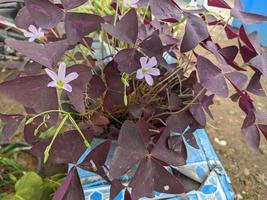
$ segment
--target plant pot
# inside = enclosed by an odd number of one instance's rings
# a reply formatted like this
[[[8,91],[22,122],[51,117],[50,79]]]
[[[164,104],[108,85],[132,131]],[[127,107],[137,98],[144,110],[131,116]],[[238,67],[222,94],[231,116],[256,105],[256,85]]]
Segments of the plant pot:
[[[204,200],[208,199],[225,200],[234,200],[234,195],[229,178],[222,165],[212,146],[204,129],[199,129],[194,132],[195,137],[200,149],[194,148],[185,142],[188,156],[187,164],[176,169],[182,174],[178,177],[183,183],[186,189],[187,193],[182,195],[174,195],[159,193],[156,192],[154,199],[159,199],[182,200],[185,196],[189,200]],[[109,199],[110,185],[99,176],[91,172],[78,169],[80,178],[86,199],[91,200],[100,200]],[[116,146],[116,142],[112,142],[111,149],[106,164],[110,162],[113,153]],[[124,183],[127,183],[131,178],[131,174],[126,176],[122,177]],[[116,196],[115,200],[123,200],[123,191]],[[97,139],[93,141],[93,146],[102,142],[103,140]],[[88,149],[80,159],[80,163],[90,151]],[[145,200],[149,198],[141,198]]]

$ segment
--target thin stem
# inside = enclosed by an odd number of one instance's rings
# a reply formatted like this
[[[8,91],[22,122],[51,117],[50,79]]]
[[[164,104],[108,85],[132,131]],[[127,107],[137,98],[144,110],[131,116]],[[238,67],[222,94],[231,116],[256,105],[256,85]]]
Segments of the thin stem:
[[[56,138],[60,132],[60,131],[68,118],[68,115],[66,115],[61,122],[57,128],[53,137],[50,143],[47,147],[44,153],[44,163],[46,163],[49,157],[49,153],[52,146]]]
[[[159,117],[165,115],[169,115],[178,114],[184,111],[190,107],[199,97],[205,89],[206,88],[203,88],[192,101],[180,110],[179,110],[175,112],[169,112],[161,113],[157,115],[153,116],[155,117]]]
[[[117,0],[116,5],[116,10],[114,22],[114,27],[116,25],[118,17],[119,7],[119,1]]]
[[[62,89],[61,89],[57,87],[56,92],[57,92],[58,106],[60,111],[64,109],[62,109],[61,101]]]
[[[83,139],[84,142],[87,148],[91,148],[91,146],[89,142],[87,140],[77,124],[70,114],[68,112],[67,116],[68,118],[79,133]]]
[[[41,113],[40,113],[29,119],[27,121],[25,124],[27,125],[33,122],[35,118],[36,119],[37,117],[41,117],[39,116],[43,115],[55,112],[66,114],[68,113],[62,110],[49,110]]]

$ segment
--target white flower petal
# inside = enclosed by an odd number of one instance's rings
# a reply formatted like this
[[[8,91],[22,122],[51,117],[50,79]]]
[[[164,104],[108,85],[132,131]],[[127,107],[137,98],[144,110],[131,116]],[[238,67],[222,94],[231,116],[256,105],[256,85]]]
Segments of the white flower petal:
[[[35,34],[39,31],[37,29],[34,25],[30,25],[28,28],[29,31]]]
[[[142,57],[141,56],[140,61],[142,67],[146,67],[148,61],[148,57]]]
[[[54,81],[50,81],[52,82],[49,82],[47,86],[50,87],[57,87],[57,83]]]
[[[159,76],[160,74],[160,70],[157,68],[149,68],[147,74],[149,74],[155,76]]]
[[[57,82],[58,78],[57,74],[51,70],[47,68],[46,67],[45,71],[50,78],[54,81]]]
[[[136,78],[139,79],[143,79],[144,77],[144,73],[143,75],[142,69],[138,69],[136,73]]]
[[[64,63],[60,63],[59,65],[58,76],[59,81],[60,80],[64,80],[65,79],[66,71],[66,64]]]
[[[25,38],[26,37],[33,37],[34,36],[33,33],[26,31],[24,33]]]
[[[30,42],[34,42],[35,40],[35,38],[33,37],[31,37],[27,40]]]
[[[64,84],[64,86],[62,88],[67,91],[70,92],[72,92],[72,86],[69,84]]]
[[[69,74],[65,77],[64,83],[68,83],[78,78],[79,74],[77,72],[73,72]]]
[[[154,83],[152,76],[148,74],[146,74],[145,77],[145,81],[146,81],[148,85],[152,86]]]
[[[153,57],[149,59],[147,64],[147,68],[151,68],[157,65],[157,61],[155,57]]]

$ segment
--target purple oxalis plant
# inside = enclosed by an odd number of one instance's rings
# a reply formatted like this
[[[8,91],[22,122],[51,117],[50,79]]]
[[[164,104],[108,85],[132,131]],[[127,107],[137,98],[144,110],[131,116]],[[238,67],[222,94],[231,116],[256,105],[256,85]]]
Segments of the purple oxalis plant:
[[[213,119],[209,106],[213,104],[214,96],[234,99],[246,116],[241,128],[242,134],[249,146],[255,150],[259,148],[261,133],[267,140],[267,113],[262,113],[256,110],[251,95],[267,97],[260,82],[261,77],[267,78],[267,53],[258,43],[256,34],[247,35],[243,26],[238,30],[232,27],[223,19],[213,15],[204,7],[193,9],[183,9],[174,0],[134,0],[110,1],[109,9],[110,13],[106,14],[96,7],[92,10],[82,12],[76,8],[85,5],[96,5],[84,0],[63,0],[59,3],[47,0],[24,0],[25,6],[19,12],[15,20],[17,27],[24,32],[25,40],[6,39],[6,44],[24,55],[26,60],[22,63],[6,63],[13,68],[14,73],[0,84],[0,93],[15,100],[23,105],[27,114],[7,115],[1,114],[0,118],[5,124],[1,138],[8,141],[21,123],[24,123],[24,139],[32,148],[32,153],[44,159],[45,163],[63,164],[74,163],[62,185],[54,195],[53,200],[74,199],[85,199],[77,171],[77,167],[90,171],[99,175],[111,185],[110,199],[114,199],[120,191],[125,190],[125,199],[138,199],[142,197],[153,197],[154,191],[173,194],[181,194],[186,190],[180,180],[166,168],[184,165],[187,158],[185,139],[193,148],[199,148],[194,138],[193,131],[199,128],[205,128],[207,115]],[[267,17],[244,13],[240,1],[236,0],[233,8],[223,0],[209,0],[208,5],[231,10],[231,16],[239,19],[245,24],[267,21]],[[235,40],[238,45],[224,46],[215,42],[211,32],[214,28],[220,28],[227,39]],[[107,159],[112,141],[117,141],[117,146],[111,162],[107,164]],[[128,186],[124,185],[120,177],[133,170],[132,179]],[[87,148],[93,148],[82,163],[76,162]],[[104,142],[95,147],[90,145],[93,138],[100,138]],[[239,53],[245,63],[234,62]],[[0,0],[0,4],[14,1]],[[213,60],[209,59],[206,55],[213,55]],[[172,132],[181,133],[173,137]],[[180,30],[184,30],[184,34],[180,35]]]

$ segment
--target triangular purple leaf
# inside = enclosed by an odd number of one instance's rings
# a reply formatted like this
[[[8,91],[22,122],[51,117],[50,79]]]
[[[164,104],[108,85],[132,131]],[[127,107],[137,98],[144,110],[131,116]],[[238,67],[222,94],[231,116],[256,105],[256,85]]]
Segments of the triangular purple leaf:
[[[88,1],[89,0],[61,0],[62,3],[65,9],[72,9],[77,7],[80,6]]]
[[[130,187],[132,187],[132,190],[131,195],[133,199],[138,199],[145,196],[151,198],[155,197],[154,196],[154,191],[160,192],[163,193],[176,194],[180,194],[184,192],[184,188],[182,184],[175,176],[171,174],[162,166],[155,160],[152,158],[146,158],[141,161],[141,162],[131,182],[130,183]]]
[[[61,58],[65,52],[69,47],[67,40],[62,40],[51,43],[45,44],[46,45],[34,43],[26,41],[22,41],[13,39],[7,39],[5,41],[7,45],[32,59],[33,60],[47,67],[52,68],[54,67]]]
[[[26,107],[33,108],[36,112],[40,112],[49,110],[58,109],[57,100],[56,90],[53,88],[48,88],[47,85],[51,80],[50,79],[47,75],[40,75],[38,76],[31,76],[23,77],[8,81],[4,82],[0,84],[0,93],[7,96],[8,97],[13,99],[20,103]]]
[[[201,84],[206,88],[215,94],[222,97],[227,97],[228,95],[228,88],[225,80],[222,74],[220,69],[219,69],[209,60],[208,59],[201,56],[199,56],[197,62],[197,68],[200,81]]]
[[[68,174],[62,185],[61,185],[57,191],[54,195],[52,200],[75,200],[73,199],[85,200],[85,198],[79,175],[77,169],[74,167],[73,167]]]
[[[85,36],[101,27],[101,23],[105,22],[104,21],[103,18],[97,15],[92,14],[78,13],[72,13],[68,12],[66,15],[65,20],[65,26],[66,34],[70,44],[74,44],[78,42]]]
[[[132,9],[124,15],[121,20],[117,22],[115,26],[114,26],[110,24],[104,24],[102,25],[105,31],[109,34],[117,39],[118,39],[131,44],[135,44],[137,38],[138,32],[138,21],[137,14],[135,10],[136,9]]]
[[[10,115],[0,114],[0,119],[4,124],[4,125],[1,132],[0,137],[0,141],[4,142],[6,141],[10,141],[11,137],[13,136],[15,132],[18,128],[21,122],[24,118],[24,116],[22,115]]]
[[[182,16],[182,12],[181,10],[174,1],[170,0],[150,0],[150,6],[152,14],[158,19],[160,20],[167,21],[180,21]]]
[[[209,33],[206,25],[202,18],[199,17],[194,15],[189,15],[187,18],[186,26],[185,31],[181,45],[180,50],[183,53],[192,50],[201,42],[209,37]]]
[[[136,126],[135,124],[129,121],[126,121],[122,126],[120,132],[118,142],[118,146],[115,151],[110,166],[110,176],[113,178],[117,178],[119,177],[128,171],[132,166],[134,164],[141,160],[147,152],[146,148],[140,135],[137,131]]]
[[[56,5],[52,3],[48,0],[24,0],[26,6],[35,22],[37,26],[44,28],[52,28],[54,27],[62,20],[64,16],[64,12],[58,7]]]

